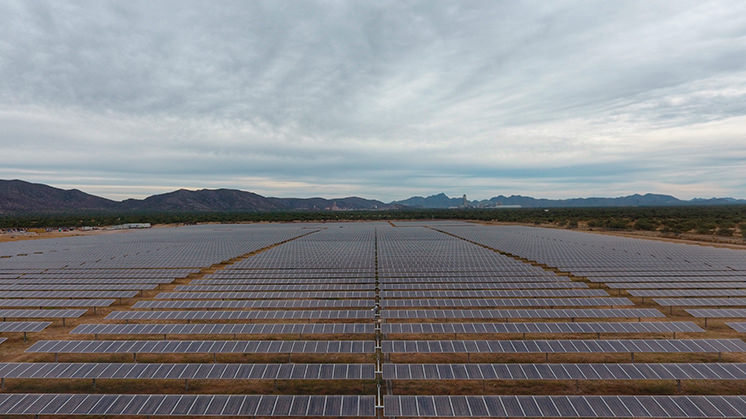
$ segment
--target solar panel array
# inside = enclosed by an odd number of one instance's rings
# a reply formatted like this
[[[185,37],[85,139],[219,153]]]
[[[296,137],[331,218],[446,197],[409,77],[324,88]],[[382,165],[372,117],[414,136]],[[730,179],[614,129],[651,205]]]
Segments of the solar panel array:
[[[46,318],[44,319],[53,318],[76,318],[85,314],[87,310],[64,309],[52,310],[46,310],[38,309],[40,310],[17,309],[0,309],[0,317],[5,321],[9,318]]]
[[[250,341],[228,340],[223,341],[155,340],[76,340],[72,341],[58,340],[39,340],[25,351],[29,353],[78,353],[101,354],[128,353],[168,353],[193,354],[206,353],[212,354],[223,353],[260,353],[264,354],[285,353],[372,353],[376,342],[370,341],[298,341],[280,340],[264,341],[254,340]]]
[[[622,339],[584,340],[577,339],[573,340],[454,340],[384,341],[382,349],[383,353],[675,353],[679,352],[698,353],[746,352],[746,343],[739,339],[698,339],[694,340],[680,339]]]
[[[208,311],[186,310],[182,311],[115,311],[108,314],[106,320],[198,320],[202,321],[233,320],[352,320],[365,320],[372,321],[373,313],[369,310],[297,310],[229,311],[212,310]]]
[[[400,396],[386,395],[384,399],[384,415],[389,416],[418,417],[537,417],[568,418],[584,417],[603,418],[660,418],[664,417],[673,418],[737,418],[746,416],[746,397],[738,396]]]
[[[56,362],[54,363],[0,363],[0,377],[20,379],[156,379],[194,380],[199,379],[224,380],[289,380],[293,379],[314,380],[374,380],[374,364],[319,364],[277,363],[267,364],[253,363],[249,364],[233,363],[189,363],[173,364],[151,363],[72,363]]]
[[[382,326],[383,334],[506,334],[510,333],[537,334],[622,333],[670,333],[675,332],[694,333],[705,332],[702,328],[692,322],[586,322],[504,323],[387,323]]]
[[[628,309],[526,309],[478,310],[386,310],[381,316],[390,319],[435,319],[439,320],[458,319],[548,319],[603,318],[650,318],[665,317],[658,309],[632,308]]]
[[[538,363],[526,364],[383,364],[383,377],[387,380],[741,380],[746,379],[746,364],[740,363],[625,363],[545,364]]]
[[[745,321],[719,325],[716,332],[699,318],[745,319],[746,265],[742,252],[526,227],[487,226],[461,222],[436,221],[396,223],[205,225],[0,245],[0,279],[0,332],[17,341],[13,332],[59,328],[60,324],[25,320],[65,318],[74,323],[50,339],[31,334],[31,344],[11,345],[13,357],[34,362],[0,362],[0,376],[5,386],[29,379],[40,389],[54,379],[125,380],[144,380],[143,387],[161,380],[184,380],[184,394],[105,394],[41,394],[0,393],[0,414],[37,415],[391,416],[610,417],[744,417],[746,401],[742,396],[687,396],[680,381],[706,380],[715,393],[721,381],[746,381],[746,365],[741,363],[746,345],[737,335],[746,331]],[[502,394],[511,388],[482,386],[482,395],[447,396],[453,381],[533,380],[538,395],[559,387],[542,387],[541,381],[610,381],[670,380],[680,396],[655,395],[657,387],[609,387],[628,395],[526,396]],[[185,382],[209,379],[219,389],[242,392],[244,387],[222,387],[227,380],[258,380],[251,385],[275,393],[301,388],[330,393],[341,389],[350,396],[292,395],[195,394]],[[292,380],[341,380],[331,387],[295,386]],[[146,355],[147,363],[121,362],[122,354]],[[661,355],[679,360],[694,357],[698,362],[659,362]],[[393,384],[411,379],[423,382],[415,385]],[[173,353],[190,362],[173,363]],[[644,362],[628,363],[630,353]],[[276,380],[285,380],[288,387],[277,387]],[[86,320],[97,306],[97,318]],[[84,310],[57,309],[53,307],[80,307]],[[686,303],[703,309],[684,309]]]
[[[43,330],[51,324],[51,322],[0,322],[0,333],[9,332],[19,333],[28,332],[39,332]]]
[[[370,417],[375,415],[375,396],[335,396],[315,395],[309,396],[287,395],[161,395],[157,394],[145,395],[123,394],[114,395],[94,394],[0,394],[0,415],[64,415],[103,416],[107,415],[146,416],[294,416]]]
[[[287,323],[285,324],[81,324],[69,332],[73,334],[137,335],[141,334],[174,335],[223,335],[227,334],[240,335],[275,335],[290,334],[294,335],[331,334],[367,334],[372,336],[375,331],[372,323],[343,323],[339,324],[325,323],[302,324],[298,323]],[[0,323],[0,331],[2,331],[2,323]]]

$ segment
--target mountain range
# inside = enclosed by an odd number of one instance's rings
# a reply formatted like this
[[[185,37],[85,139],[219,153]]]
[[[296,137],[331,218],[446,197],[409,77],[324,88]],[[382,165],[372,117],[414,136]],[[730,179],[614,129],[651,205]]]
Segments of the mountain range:
[[[661,206],[746,204],[746,200],[723,198],[681,200],[669,195],[651,194],[606,198],[543,199],[517,195],[506,196],[500,195],[486,200],[468,201],[463,198],[451,198],[442,193],[426,197],[417,196],[389,203],[357,197],[348,197],[335,199],[315,198],[284,198],[266,197],[250,192],[232,189],[212,189],[192,190],[180,189],[172,192],[150,196],[144,199],[131,199],[116,201],[89,194],[76,189],[67,190],[20,180],[0,180],[0,215],[46,213],[97,212],[128,212],[132,211],[151,212],[241,212],[280,211],[368,210],[475,207],[481,208],[520,207],[533,208]]]

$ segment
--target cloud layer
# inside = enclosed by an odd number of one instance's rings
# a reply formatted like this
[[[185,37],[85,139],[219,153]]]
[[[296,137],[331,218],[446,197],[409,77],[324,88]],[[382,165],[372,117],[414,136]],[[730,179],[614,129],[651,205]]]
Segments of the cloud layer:
[[[644,1],[486,2],[463,1],[301,2],[254,1],[220,2],[90,1],[72,2],[0,2],[0,145],[3,157],[0,178],[19,178],[81,189],[116,199],[139,197],[180,187],[234,187],[274,196],[361,195],[387,200],[440,192],[479,198],[515,193],[546,197],[613,196],[637,192],[671,193],[685,199],[697,196],[746,196],[746,6],[744,2],[683,1],[658,3]]]

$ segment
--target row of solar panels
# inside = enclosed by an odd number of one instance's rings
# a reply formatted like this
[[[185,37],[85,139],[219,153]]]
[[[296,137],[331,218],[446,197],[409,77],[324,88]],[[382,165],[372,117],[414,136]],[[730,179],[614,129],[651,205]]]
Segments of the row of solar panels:
[[[323,395],[302,396],[298,395],[173,395],[71,394],[0,394],[0,415],[58,415],[73,416],[78,415],[115,416],[239,416],[243,417],[262,416],[342,416],[346,417],[361,416],[375,416],[375,396],[359,396],[345,395],[341,396]]]
[[[316,278],[320,279],[329,278],[360,278],[371,279],[375,278],[375,270],[364,270],[360,272],[353,272],[349,269],[327,270],[314,271],[310,269],[304,268],[295,270],[289,269],[255,270],[245,270],[227,269],[211,274],[205,275],[205,279],[226,279],[237,280],[282,278],[285,279],[312,279]]]
[[[216,283],[202,283],[198,285],[180,285],[175,287],[176,291],[260,291],[312,291],[335,290],[371,290],[375,288],[374,282],[355,284],[332,283],[326,284],[322,283],[300,284],[296,283],[263,285],[251,284],[235,284],[231,281],[220,281]],[[381,284],[381,288],[385,290],[431,290],[446,289],[461,290],[504,289],[566,289],[589,288],[586,283],[565,281],[561,282],[492,283],[485,282],[479,283],[441,283],[419,284]],[[198,283],[197,279],[192,283]]]
[[[18,333],[33,332],[39,332],[43,330],[51,324],[51,322],[0,322],[0,332],[14,332]]]
[[[664,306],[746,306],[746,298],[732,297],[734,298],[656,298],[652,299],[659,305]]]
[[[80,298],[131,298],[137,295],[138,291],[3,291],[1,295],[4,299],[19,298],[71,298],[75,299]]]
[[[88,310],[80,309],[34,309],[30,310],[26,309],[0,309],[0,316],[5,322],[7,318],[78,318],[85,314]]]
[[[746,288],[746,282],[618,282],[605,284],[608,288],[619,289],[699,289],[734,288]]]
[[[288,380],[292,379],[333,380],[371,380],[375,378],[375,364],[323,364],[277,363],[264,364],[258,363],[176,363],[64,363],[56,362],[54,363],[0,363],[0,377],[8,379],[181,379],[204,379],[227,380],[237,379],[250,380]]]
[[[606,283],[619,282],[665,282],[669,283],[678,282],[682,282],[715,281],[746,281],[746,276],[742,272],[740,275],[726,276],[711,276],[707,275],[693,276],[664,276],[660,275],[654,276],[630,276],[608,277],[587,277],[592,282],[602,282]]]
[[[405,396],[385,395],[384,400],[384,416],[421,417],[512,417],[615,418],[746,418],[746,396]]]
[[[283,380],[299,379],[328,380],[371,380],[375,378],[375,364],[319,364],[285,363],[256,364],[222,363],[57,363],[0,363],[0,377],[8,379],[146,379]],[[617,380],[746,380],[746,363],[631,363],[497,364],[386,364],[382,365],[383,379],[389,380]]]
[[[381,313],[382,317],[390,319],[426,319],[433,320],[438,319],[454,321],[458,319],[550,319],[601,318],[657,318],[664,317],[663,313],[655,309],[632,309],[526,309],[484,310],[386,310]],[[105,320],[267,320],[318,319],[373,319],[373,312],[369,310],[275,310],[253,311],[194,311],[113,311],[106,316]]]
[[[42,272],[26,272],[22,278],[61,278],[73,276],[97,278],[136,278],[143,277],[182,278],[192,273],[196,273],[200,269],[188,268],[182,269],[49,269]]]
[[[718,309],[707,308],[703,309],[685,309],[684,311],[696,318],[737,318],[746,317],[746,309],[740,309],[730,308]]]
[[[567,277],[552,276],[540,277],[508,277],[502,278],[473,276],[457,277],[448,277],[429,276],[413,278],[380,278],[379,281],[384,288],[402,285],[419,284],[429,286],[425,284],[438,284],[459,286],[472,284],[489,287],[487,284],[496,284],[508,287],[512,284],[517,287],[534,284],[563,284],[567,287],[574,287],[573,282]],[[373,277],[368,278],[323,276],[312,278],[295,278],[291,275],[279,275],[275,278],[255,278],[229,279],[225,278],[199,279],[192,281],[191,285],[271,285],[324,284],[371,284],[376,282]]]
[[[248,292],[277,292],[332,291],[373,291],[376,287],[373,282],[365,284],[319,284],[275,285],[243,285],[229,284],[205,285],[179,285],[175,287],[175,291],[186,292],[190,292],[221,291],[225,292],[230,291],[235,292],[239,291]]]
[[[607,340],[439,340],[417,341],[382,341],[382,352],[387,353],[703,353],[746,352],[746,343],[738,339],[612,339]],[[32,353],[372,353],[376,344],[372,341],[300,341],[289,340],[261,341],[169,340],[86,340],[74,341],[40,340],[25,351]]]
[[[551,322],[547,323],[384,323],[381,327],[383,334],[470,334],[531,333],[535,334],[602,333],[672,333],[676,332],[691,333],[705,332],[699,326],[691,322]],[[375,334],[374,325],[370,323],[316,323],[308,324],[286,323],[260,324],[190,324],[82,324],[71,330],[71,334],[135,335],[142,334],[172,335],[193,334],[210,335],[233,334],[273,334],[277,335],[288,334]]]
[[[331,299],[374,299],[376,295],[375,291],[371,290],[369,291],[299,291],[277,292],[237,292],[233,291],[213,292],[161,292],[154,298],[161,299]]]
[[[519,319],[542,318],[647,318],[664,317],[663,313],[655,309],[626,308],[628,309],[508,309],[476,310],[386,310],[381,313],[381,317],[392,319],[442,319],[446,320],[479,318],[486,319]]]
[[[371,320],[374,316],[373,311],[369,310],[274,310],[240,311],[198,311],[113,311],[106,316],[105,320],[158,320],[162,321],[171,320],[199,320],[203,321],[230,320]]]
[[[295,335],[328,334],[375,334],[373,323],[320,323],[304,324],[288,323],[266,324],[211,324],[82,324],[72,330],[70,334],[98,334],[121,335],[156,334],[163,335],[168,334],[172,335],[193,334],[212,335],[239,334],[243,335],[252,334],[266,335],[270,334],[274,335],[291,334]]]
[[[161,292],[155,298],[162,299],[287,299],[348,298],[352,299],[367,298],[375,298],[376,294],[374,290],[365,291],[361,290],[345,291],[302,291],[298,290],[284,291],[205,291],[182,292],[185,291],[179,292]],[[562,289],[558,290],[460,290],[406,291],[382,291],[378,294],[384,298],[476,298],[499,297],[605,297],[610,295],[605,291],[598,289]]]
[[[197,279],[190,282],[190,285],[248,285],[252,286],[265,285],[290,285],[313,284],[375,284],[375,279],[373,276],[364,278],[352,277],[328,277],[306,278],[296,278],[281,276],[275,278],[240,279]],[[204,277],[209,278],[209,275]]]
[[[0,285],[20,285],[27,284],[31,285],[36,284],[94,284],[168,284],[174,281],[170,278],[84,278],[46,279],[22,279],[10,280],[0,280]]]
[[[549,322],[547,323],[384,323],[381,330],[385,334],[457,334],[529,333],[540,334],[547,334],[560,333],[564,334],[581,333],[644,333],[705,332],[702,328],[692,322]]]
[[[517,283],[528,282],[532,283],[539,282],[547,282],[551,283],[558,282],[571,282],[570,278],[561,276],[533,276],[529,277],[513,276],[507,277],[481,276],[475,276],[471,274],[466,274],[460,277],[446,276],[438,276],[431,274],[426,274],[422,276],[408,277],[380,277],[379,282],[383,284],[406,283],[404,284],[421,283],[492,283],[496,282],[507,283]]]
[[[605,290],[597,289],[568,289],[546,290],[535,289],[537,290],[426,290],[411,290],[381,291],[380,296],[384,298],[477,298],[500,297],[605,297],[610,295]]]
[[[402,255],[403,260],[401,266],[395,267],[380,266],[382,262],[379,260],[378,276],[382,279],[407,279],[432,276],[452,278],[458,278],[467,276],[501,278],[540,278],[544,277],[555,278],[560,277],[553,273],[531,265],[507,259],[515,263],[510,266],[471,266],[476,260],[463,260],[456,266],[433,266],[433,261],[442,256],[434,256],[418,266],[413,266],[411,255]],[[486,256],[490,258],[501,256],[492,253]]]
[[[365,307],[369,308],[373,307],[375,303],[373,299],[365,300],[167,300],[159,301],[149,300],[136,302],[132,307],[139,309],[172,309],[229,308],[252,309],[281,309],[304,308],[358,308]]]
[[[709,353],[732,352],[746,352],[746,343],[739,339],[610,339],[606,340],[445,340],[395,341],[387,340],[382,342],[382,352],[387,353]]]
[[[68,291],[99,291],[106,290],[127,291],[131,290],[138,291],[151,290],[156,288],[158,284],[147,283],[139,284],[61,284],[53,283],[51,284],[22,284],[4,285],[0,284],[0,291],[41,291],[45,290]]]
[[[633,305],[627,298],[561,298],[565,297],[594,297],[609,296],[605,290],[528,290],[478,291],[474,292],[464,291],[385,291],[380,294],[385,298],[401,298],[401,300],[385,300],[387,305],[404,306],[550,306],[554,305],[575,306],[583,306],[596,305],[601,306],[624,305]],[[373,291],[326,291],[312,292],[161,292],[155,298],[162,299],[311,299],[335,298],[372,299],[377,294]],[[131,298],[137,296],[137,291],[4,291],[2,295],[4,299],[31,299],[64,298],[79,299],[102,298]],[[515,297],[558,297],[550,299],[543,298],[483,299],[465,299],[471,297],[494,297],[492,296]],[[463,298],[466,300],[436,299],[440,297]],[[412,300],[412,298],[424,298],[421,300]],[[738,300],[746,302],[745,298]]]
[[[211,340],[190,341],[186,340],[90,340],[63,341],[54,340],[40,340],[27,349],[27,353],[139,353],[213,353],[279,353],[283,354],[292,353],[340,353],[361,354],[374,353],[375,341],[307,341],[275,340],[271,341],[263,340],[246,341],[236,340],[227,341]]]
[[[635,297],[707,297],[711,296],[720,297],[737,297],[746,296],[746,289],[708,289],[704,290],[700,289],[673,289],[655,290],[651,289],[641,290],[633,290],[628,291],[629,294]]]
[[[0,415],[72,415],[191,416],[320,416],[371,417],[376,415],[375,396],[229,395],[180,395],[66,394],[0,394]],[[422,417],[523,417],[656,418],[739,418],[746,417],[746,397],[742,396],[397,396],[385,395],[383,416]]]
[[[498,299],[494,298],[490,299],[394,299],[382,300],[382,306],[393,307],[538,307],[567,306],[623,306],[634,305],[634,303],[627,298],[613,297],[591,297],[587,298],[512,298]]]
[[[505,364],[383,364],[383,379],[388,380],[741,380],[746,379],[746,364],[742,363],[568,363],[548,364],[536,363],[528,364],[509,363]]]
[[[618,276],[641,277],[647,277],[651,276],[656,277],[702,277],[704,272],[706,277],[713,277],[746,276],[746,273],[732,270],[695,269],[683,267],[680,265],[664,270],[642,270],[627,266],[610,267],[605,270],[600,270],[596,267],[586,269],[580,268],[574,268],[574,272],[581,274],[587,277],[613,277]]]
[[[544,307],[567,306],[624,306],[635,305],[627,298],[608,297],[592,298],[530,298],[496,299],[390,299],[381,301],[381,305],[385,307]],[[372,307],[375,302],[371,299],[365,300],[177,300],[155,301],[138,301],[132,308],[163,309],[218,308],[299,308],[345,308]]]
[[[0,307],[107,307],[115,303],[117,301],[113,299],[53,299],[0,299]]]
[[[564,281],[554,281],[550,282],[446,282],[438,283],[434,282],[428,283],[384,283],[380,284],[381,289],[386,290],[421,290],[456,289],[474,290],[485,289],[561,289],[588,288],[588,284],[580,282]]]

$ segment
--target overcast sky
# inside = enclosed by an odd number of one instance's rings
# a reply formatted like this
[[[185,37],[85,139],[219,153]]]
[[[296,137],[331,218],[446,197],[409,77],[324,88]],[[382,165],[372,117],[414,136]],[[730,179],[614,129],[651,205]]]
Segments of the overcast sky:
[[[19,178],[121,199],[185,188],[238,188],[272,196],[295,197],[356,195],[387,200],[441,192],[478,199],[506,193],[541,197],[614,196],[646,192],[669,193],[682,198],[722,196],[746,197],[746,2],[669,1],[332,1],[7,1],[0,3],[0,179]]]

